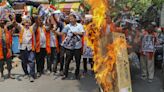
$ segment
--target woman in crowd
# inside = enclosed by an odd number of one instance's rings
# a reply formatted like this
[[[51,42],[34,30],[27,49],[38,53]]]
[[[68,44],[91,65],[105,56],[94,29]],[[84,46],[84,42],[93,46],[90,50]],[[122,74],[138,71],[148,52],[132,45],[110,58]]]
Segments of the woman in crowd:
[[[65,34],[67,35],[64,41],[63,42],[62,46],[63,44],[63,46],[66,50],[66,58],[65,67],[64,74],[65,76],[61,79],[67,79],[68,77],[69,66],[71,61],[73,58],[74,55],[76,63],[75,78],[78,79],[81,77],[79,75],[80,69],[81,53],[82,55],[81,51],[82,47],[82,37],[84,33],[84,29],[82,25],[82,24],[76,22],[76,16],[71,14],[70,16],[69,14],[70,24],[67,24],[65,28],[63,29],[62,33],[57,32],[55,33],[62,35],[60,34]]]

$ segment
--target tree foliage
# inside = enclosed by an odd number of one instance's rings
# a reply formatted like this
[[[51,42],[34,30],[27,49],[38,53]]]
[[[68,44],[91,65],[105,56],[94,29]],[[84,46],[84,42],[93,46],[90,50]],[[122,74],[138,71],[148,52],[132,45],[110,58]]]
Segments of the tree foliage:
[[[126,6],[130,7],[130,10],[135,13],[140,14],[147,10],[148,6],[149,8],[150,6],[155,4],[156,5],[160,8],[162,4],[164,1],[164,0],[116,0],[115,5],[114,3],[114,7],[118,10],[122,10],[122,8]]]

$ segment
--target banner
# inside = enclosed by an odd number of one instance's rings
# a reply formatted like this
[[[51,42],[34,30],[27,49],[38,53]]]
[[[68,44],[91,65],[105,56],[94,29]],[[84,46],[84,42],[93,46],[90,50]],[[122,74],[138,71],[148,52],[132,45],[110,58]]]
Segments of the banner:
[[[142,40],[142,51],[147,52],[154,52],[155,50],[154,43],[154,39],[153,35],[145,35]]]

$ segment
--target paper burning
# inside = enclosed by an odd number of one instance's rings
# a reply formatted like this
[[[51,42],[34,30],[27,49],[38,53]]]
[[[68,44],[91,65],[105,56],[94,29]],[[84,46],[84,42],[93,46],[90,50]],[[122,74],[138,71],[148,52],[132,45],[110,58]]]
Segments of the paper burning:
[[[91,6],[92,19],[92,23],[91,23],[85,27],[89,36],[86,37],[89,37],[84,39],[87,40],[87,44],[93,49],[94,53],[94,58],[93,56],[94,63],[94,67],[93,69],[96,74],[96,78],[98,83],[102,88],[103,92],[132,92],[131,87],[131,83],[129,65],[127,51],[125,36],[123,34],[117,33],[111,33],[104,35],[106,36],[101,36],[101,27],[104,25],[105,17],[106,12],[109,11],[108,8],[109,5],[108,0],[86,0]]]

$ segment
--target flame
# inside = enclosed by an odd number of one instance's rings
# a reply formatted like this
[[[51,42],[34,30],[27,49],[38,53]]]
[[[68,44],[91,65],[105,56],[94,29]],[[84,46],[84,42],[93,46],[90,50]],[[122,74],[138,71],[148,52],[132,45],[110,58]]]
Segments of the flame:
[[[126,44],[125,40],[119,38],[112,42],[114,43],[110,43],[106,46],[107,52],[105,56],[102,55],[100,46],[101,44],[100,38],[101,32],[100,33],[101,27],[103,24],[104,26],[105,16],[105,15],[108,10],[108,8],[109,4],[107,0],[86,0],[91,6],[91,12],[93,16],[93,19],[91,24],[86,25],[85,30],[87,30],[87,35],[85,39],[85,42],[86,40],[88,46],[92,48],[94,54],[93,58],[94,62],[94,66],[93,69],[96,74],[95,76],[97,80],[98,84],[100,84],[104,92],[110,92],[114,89],[113,87],[115,84],[116,71],[114,67],[116,62],[116,56],[118,56],[121,48],[125,48],[125,44]]]

